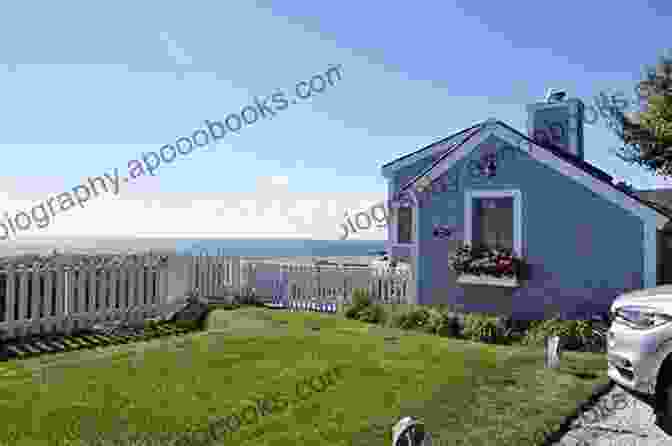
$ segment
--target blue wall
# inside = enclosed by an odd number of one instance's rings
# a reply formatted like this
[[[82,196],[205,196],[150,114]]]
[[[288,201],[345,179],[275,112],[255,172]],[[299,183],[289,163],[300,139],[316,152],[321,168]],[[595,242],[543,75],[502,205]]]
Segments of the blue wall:
[[[393,191],[398,191],[402,186],[428,168],[441,156],[441,154],[431,155],[431,148],[428,151],[428,156],[420,159],[411,164],[400,169],[394,176],[388,184],[388,199],[393,195]],[[396,231],[396,224],[392,223],[387,225],[387,232],[388,230],[386,249],[389,251],[391,247],[391,240],[394,240],[393,233],[392,231]],[[389,210],[387,211],[391,213],[393,211]]]
[[[610,304],[619,293],[642,286],[643,257],[643,224],[639,218],[595,194],[580,184],[537,161],[503,141],[492,136],[446,172],[448,190],[440,193],[425,193],[419,216],[420,232],[420,255],[418,267],[419,304],[449,303],[463,305],[465,311],[516,313],[519,317],[542,318],[559,311],[566,317],[578,317],[587,312],[608,311]],[[530,279],[519,288],[511,289],[487,286],[458,285],[448,266],[448,257],[460,242],[432,239],[433,224],[452,225],[457,229],[457,239],[461,240],[464,233],[464,193],[466,189],[520,189],[522,196],[522,224],[523,254],[530,265]],[[478,159],[486,146],[501,153],[496,176],[492,179],[474,178],[468,173],[469,160]]]

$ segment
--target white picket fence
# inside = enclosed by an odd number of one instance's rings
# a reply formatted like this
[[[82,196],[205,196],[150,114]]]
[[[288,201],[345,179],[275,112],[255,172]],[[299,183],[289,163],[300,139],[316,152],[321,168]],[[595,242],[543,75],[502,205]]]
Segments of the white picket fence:
[[[19,267],[10,265],[0,272],[0,328],[5,338],[40,333],[67,332],[91,326],[102,321],[125,319],[133,321],[157,315],[168,310],[160,296],[167,296],[167,281],[166,266],[157,265],[156,259],[148,256],[133,261],[116,264],[75,266],[61,265],[23,265]]]
[[[384,303],[413,303],[414,288],[412,276],[405,274],[382,274],[371,268],[362,268],[282,264],[266,262],[248,262],[238,257],[217,256],[184,256],[172,255],[162,264],[156,261],[158,257],[146,256],[127,262],[97,266],[39,265],[9,266],[0,272],[0,331],[5,338],[39,333],[70,332],[104,321],[124,319],[134,321],[167,313],[179,307],[188,293],[195,290],[203,297],[249,296],[254,295],[270,301],[309,301],[321,303],[350,303],[353,289],[365,287],[376,301]]]
[[[270,301],[309,300],[321,303],[351,303],[353,290],[359,288],[367,289],[374,300],[383,303],[414,303],[414,283],[411,273],[384,273],[374,268],[358,267],[343,267],[328,265],[304,265],[270,262],[249,262],[234,257],[212,256],[195,256],[192,270],[197,273],[190,283],[192,288],[198,288],[202,296],[216,296],[220,294],[254,295]]]

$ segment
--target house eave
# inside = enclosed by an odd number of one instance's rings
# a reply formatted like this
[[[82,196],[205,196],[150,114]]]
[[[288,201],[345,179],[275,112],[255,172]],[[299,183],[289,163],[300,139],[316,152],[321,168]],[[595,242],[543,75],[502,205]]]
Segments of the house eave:
[[[450,145],[461,136],[478,127],[482,126],[487,121],[483,121],[475,124],[432,143],[416,151],[398,158],[385,164],[381,168],[381,172],[383,177],[388,179],[394,176],[399,170],[420,160],[439,152],[450,149]]]

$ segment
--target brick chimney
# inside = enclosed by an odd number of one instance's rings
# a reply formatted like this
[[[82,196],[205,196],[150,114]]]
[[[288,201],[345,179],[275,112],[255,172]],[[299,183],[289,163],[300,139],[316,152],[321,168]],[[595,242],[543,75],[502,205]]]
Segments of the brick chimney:
[[[545,101],[527,105],[528,119],[527,124],[529,137],[543,144],[557,148],[580,159],[584,159],[583,128],[584,106],[581,100],[576,98],[565,99],[565,91],[552,89],[547,93]]]

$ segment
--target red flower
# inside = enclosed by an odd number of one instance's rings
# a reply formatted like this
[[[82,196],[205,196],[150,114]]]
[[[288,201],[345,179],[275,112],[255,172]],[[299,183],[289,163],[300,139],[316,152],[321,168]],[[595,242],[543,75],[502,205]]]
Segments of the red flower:
[[[507,272],[511,272],[513,263],[511,258],[506,258],[498,260],[496,268],[498,272],[503,273]]]

